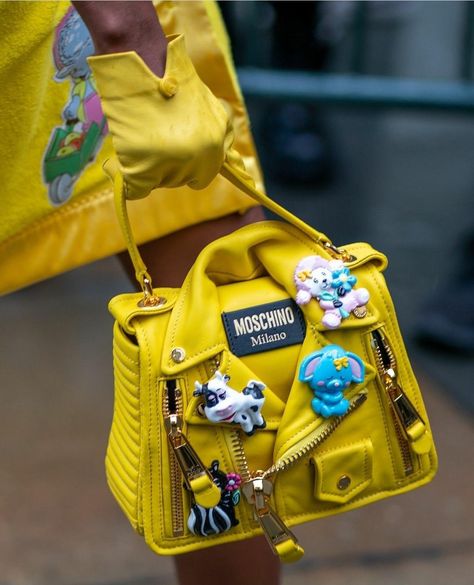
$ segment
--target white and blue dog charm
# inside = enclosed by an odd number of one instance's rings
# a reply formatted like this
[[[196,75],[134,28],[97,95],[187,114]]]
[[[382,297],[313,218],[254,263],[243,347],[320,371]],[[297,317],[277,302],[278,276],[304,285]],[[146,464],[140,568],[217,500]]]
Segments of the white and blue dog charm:
[[[249,380],[245,388],[240,393],[226,384],[231,378],[227,375],[223,375],[220,371],[216,371],[213,378],[203,385],[196,381],[195,386],[194,396],[204,395],[204,413],[208,420],[215,423],[238,423],[246,434],[250,436],[258,429],[264,429],[266,424],[261,412],[265,398],[263,394],[265,384],[256,380]]]
[[[347,389],[352,382],[359,383],[363,382],[365,373],[365,366],[360,357],[355,354],[346,351],[338,345],[329,345],[306,357],[301,364],[299,374],[299,380],[308,383],[314,394],[311,404],[314,411],[326,418],[333,416],[343,416],[349,408],[349,402],[344,396],[343,391]]]

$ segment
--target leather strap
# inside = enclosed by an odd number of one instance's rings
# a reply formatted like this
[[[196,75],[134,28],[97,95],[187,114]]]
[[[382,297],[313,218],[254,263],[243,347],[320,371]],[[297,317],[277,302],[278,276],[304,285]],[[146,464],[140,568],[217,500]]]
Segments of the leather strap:
[[[146,286],[149,292],[151,288],[151,279],[136,244],[127,212],[126,201],[126,185],[115,161],[107,161],[104,166],[104,171],[112,178],[114,185],[114,197],[117,216],[125,239],[129,254],[135,270],[135,276],[142,287]],[[226,161],[221,168],[220,174],[235,186],[265,207],[299,229],[327,249],[335,249],[327,237],[310,226],[254,187],[250,179],[246,179]]]
[[[258,202],[266,208],[288,222],[298,228],[312,239],[318,242],[329,242],[330,240],[322,233],[313,228],[297,217],[263,193],[257,190],[252,183],[251,180],[247,180],[232,166],[228,162],[224,162],[219,173],[223,176],[235,186]]]
[[[151,278],[148,272],[145,264],[141,256],[134,238],[126,206],[126,186],[121,171],[116,171],[113,176],[114,190],[114,197],[116,213],[126,242],[127,248],[135,270],[135,276],[137,280],[142,287],[146,286],[146,280],[151,285]]]

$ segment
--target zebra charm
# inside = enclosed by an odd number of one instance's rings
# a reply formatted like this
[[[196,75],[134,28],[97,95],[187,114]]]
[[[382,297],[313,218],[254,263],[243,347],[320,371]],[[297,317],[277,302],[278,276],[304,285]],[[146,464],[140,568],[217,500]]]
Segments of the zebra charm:
[[[190,531],[194,534],[200,536],[208,536],[223,533],[235,526],[240,522],[236,519],[234,507],[240,502],[240,488],[241,479],[239,475],[234,473],[227,474],[220,470],[218,461],[214,460],[209,468],[211,474],[215,483],[221,491],[221,498],[217,506],[210,508],[205,508],[193,501],[188,518],[187,525]]]

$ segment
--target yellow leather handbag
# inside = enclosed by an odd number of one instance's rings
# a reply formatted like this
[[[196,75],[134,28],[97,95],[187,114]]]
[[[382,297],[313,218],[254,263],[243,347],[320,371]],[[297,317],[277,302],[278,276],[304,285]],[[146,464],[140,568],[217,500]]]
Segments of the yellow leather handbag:
[[[134,529],[144,536],[149,546],[160,555],[183,553],[264,533],[274,552],[285,562],[297,561],[304,553],[290,529],[292,525],[343,512],[419,487],[432,479],[438,464],[425,407],[400,334],[393,306],[382,272],[388,266],[386,257],[366,243],[349,244],[344,250],[261,193],[226,163],[220,172],[234,184],[287,221],[264,221],[245,227],[208,245],[200,254],[181,288],[153,288],[130,231],[121,175],[114,178],[118,214],[143,293],[118,295],[108,305],[114,318],[115,407],[106,460],[108,484]]]

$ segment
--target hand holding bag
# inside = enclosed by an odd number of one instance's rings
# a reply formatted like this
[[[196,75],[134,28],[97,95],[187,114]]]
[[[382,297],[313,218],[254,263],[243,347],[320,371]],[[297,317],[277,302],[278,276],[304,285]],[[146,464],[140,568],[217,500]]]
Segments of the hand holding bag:
[[[264,221],[245,227],[208,245],[200,254],[180,289],[153,288],[130,231],[120,173],[114,179],[118,215],[143,293],[118,295],[108,305],[115,319],[114,336],[115,407],[106,460],[108,484],[131,523],[156,553],[175,555],[264,533],[274,552],[286,563],[300,559],[304,551],[289,528],[293,525],[342,512],[419,487],[433,478],[438,462],[422,397],[409,362],[382,272],[388,263],[384,255],[365,243],[351,244],[341,251],[324,236],[262,194],[226,162],[220,172],[233,183],[287,221]]]
[[[152,72],[137,53],[133,51],[88,57],[96,81],[121,169],[126,181],[126,199],[135,199],[146,197],[152,189],[159,187],[175,187],[186,185],[196,189],[203,189],[214,179],[225,159],[241,165],[240,157],[232,147],[233,139],[233,128],[225,103],[220,101],[200,79],[186,50],[184,34],[168,37],[165,75],[161,79]]]

